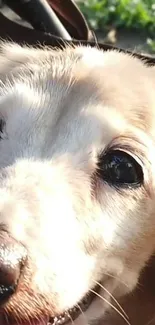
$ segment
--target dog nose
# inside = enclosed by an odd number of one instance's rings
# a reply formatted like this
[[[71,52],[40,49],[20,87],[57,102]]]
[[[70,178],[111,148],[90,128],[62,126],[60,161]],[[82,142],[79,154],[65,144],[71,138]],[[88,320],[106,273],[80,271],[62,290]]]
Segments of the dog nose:
[[[15,292],[16,291],[22,269],[26,260],[26,256],[27,256],[25,247],[14,239],[9,236],[5,231],[3,234],[0,234],[0,305],[2,305],[8,301],[9,299]]]

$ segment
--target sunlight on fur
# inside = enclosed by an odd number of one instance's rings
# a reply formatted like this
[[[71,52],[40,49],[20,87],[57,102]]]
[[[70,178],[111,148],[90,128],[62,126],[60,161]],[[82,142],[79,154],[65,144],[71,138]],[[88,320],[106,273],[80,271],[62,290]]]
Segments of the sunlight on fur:
[[[3,324],[39,325],[48,324],[62,325],[70,322],[76,325],[98,324],[98,320],[102,320],[109,308],[116,309],[126,324],[130,324],[128,316],[117,300],[121,296],[131,292],[138,283],[140,274],[155,249],[155,219],[154,215],[155,195],[154,187],[155,181],[154,165],[155,161],[154,151],[155,147],[155,98],[154,94],[155,70],[131,55],[110,51],[106,52],[88,47],[67,47],[63,50],[53,50],[49,48],[23,48],[15,44],[1,44],[0,57],[0,118],[2,126],[0,132],[0,222],[9,236],[24,246],[27,252],[27,257],[15,292],[1,308]],[[83,309],[82,298],[86,299],[94,293],[87,308]],[[75,318],[78,308],[79,314]]]

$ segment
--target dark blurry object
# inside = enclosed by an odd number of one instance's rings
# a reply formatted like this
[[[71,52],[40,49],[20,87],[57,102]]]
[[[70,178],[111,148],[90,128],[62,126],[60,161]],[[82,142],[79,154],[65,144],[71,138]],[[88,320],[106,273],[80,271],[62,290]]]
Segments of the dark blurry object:
[[[22,18],[29,22],[33,28],[33,29],[20,25],[10,20],[1,13],[0,14],[0,38],[6,40],[11,40],[20,44],[26,43],[30,45],[49,45],[53,47],[64,47],[66,43],[79,45],[77,44],[89,45],[93,47],[97,46],[103,50],[116,49],[116,47],[107,44],[97,43],[94,34],[89,28],[87,23],[81,12],[73,0],[5,0],[5,3]],[[132,54],[148,62],[148,64],[155,64],[155,58],[135,53]],[[121,51],[130,53],[132,52],[122,49],[118,49]]]
[[[5,0],[6,5],[8,6],[23,19],[31,24],[33,28],[39,31],[53,33],[55,36],[62,37],[67,40],[71,40],[71,38],[69,34],[59,19],[46,0],[10,0]]]
[[[49,0],[48,2],[45,0],[5,0],[5,4],[9,7],[21,17],[30,23],[34,29],[40,31],[50,33],[58,37],[61,37],[67,40],[71,40],[71,38],[75,38],[81,40],[89,40],[92,36],[85,19],[80,11],[76,5],[72,0]]]

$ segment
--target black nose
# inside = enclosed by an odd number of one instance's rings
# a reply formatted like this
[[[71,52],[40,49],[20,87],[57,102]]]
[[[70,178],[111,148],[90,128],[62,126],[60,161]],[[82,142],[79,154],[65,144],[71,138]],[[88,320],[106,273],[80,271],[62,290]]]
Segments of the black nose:
[[[22,269],[26,259],[26,250],[23,245],[12,238],[5,232],[3,232],[0,236],[0,305],[2,305],[7,302],[12,295],[16,291],[21,272]]]

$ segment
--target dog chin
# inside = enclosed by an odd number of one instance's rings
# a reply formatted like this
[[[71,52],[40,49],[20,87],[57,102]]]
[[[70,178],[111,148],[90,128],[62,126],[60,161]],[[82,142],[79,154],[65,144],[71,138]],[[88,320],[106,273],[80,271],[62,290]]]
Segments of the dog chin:
[[[101,289],[101,284],[90,290],[89,291],[83,298],[83,299],[74,306],[60,315],[53,317],[42,315],[36,318],[32,317],[28,319],[18,319],[17,322],[15,318],[9,319],[4,313],[0,315],[0,324],[3,325],[60,325],[84,325],[88,324],[96,319],[104,318],[104,315],[111,303],[110,302],[111,296],[109,296],[109,290],[113,288],[110,284],[110,289],[103,288],[105,289]],[[93,318],[95,314],[95,319]],[[109,287],[106,285],[107,288]]]
[[[109,308],[116,309],[120,310],[120,314],[122,314],[120,307],[117,302],[118,297],[126,294],[131,291],[136,284],[137,280],[137,276],[129,273],[126,271],[126,275],[128,273],[128,277],[123,279],[125,281],[119,281],[114,277],[108,277],[99,283],[92,289],[88,290],[88,293],[74,306],[68,310],[59,315],[53,317],[42,315],[36,319],[32,317],[27,320],[18,319],[18,321],[12,319],[7,320],[4,314],[0,316],[0,324],[3,325],[20,325],[74,325],[72,324],[79,325],[93,324],[102,319],[104,322],[104,319]],[[129,281],[131,276],[133,282]],[[125,319],[125,315],[121,316]],[[128,284],[124,282],[127,280]]]

